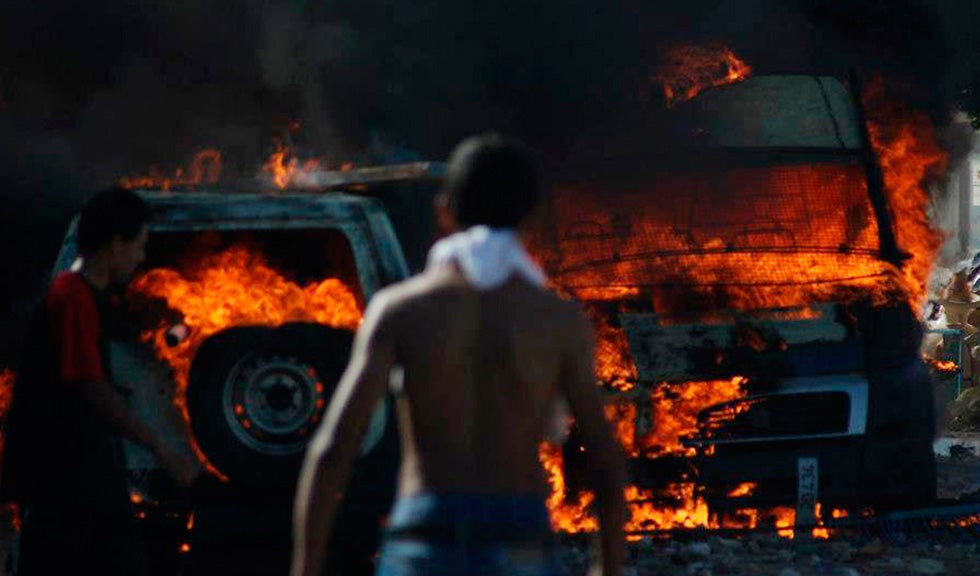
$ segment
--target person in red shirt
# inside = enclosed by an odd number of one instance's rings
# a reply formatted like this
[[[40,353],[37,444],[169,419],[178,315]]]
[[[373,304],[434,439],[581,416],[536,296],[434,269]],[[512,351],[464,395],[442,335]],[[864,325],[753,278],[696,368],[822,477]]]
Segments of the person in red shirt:
[[[90,571],[102,574],[139,574],[147,571],[133,519],[120,438],[130,439],[150,449],[180,486],[190,486],[199,471],[198,465],[169,445],[129,408],[111,383],[107,325],[108,289],[126,283],[145,257],[150,211],[143,200],[128,190],[114,188],[96,194],[84,207],[77,223],[78,260],[71,270],[54,278],[40,306],[19,372],[7,425],[7,447],[0,485],[0,499],[17,502],[22,511],[22,528],[18,563],[20,576]]]

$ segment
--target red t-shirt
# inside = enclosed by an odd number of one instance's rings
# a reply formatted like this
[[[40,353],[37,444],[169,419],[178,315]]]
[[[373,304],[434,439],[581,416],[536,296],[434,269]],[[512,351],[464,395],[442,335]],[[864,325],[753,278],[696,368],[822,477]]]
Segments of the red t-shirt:
[[[53,282],[46,296],[45,303],[60,362],[61,380],[65,382],[102,381],[106,379],[99,345],[100,339],[101,321],[93,289],[79,273],[66,272],[59,275]]]

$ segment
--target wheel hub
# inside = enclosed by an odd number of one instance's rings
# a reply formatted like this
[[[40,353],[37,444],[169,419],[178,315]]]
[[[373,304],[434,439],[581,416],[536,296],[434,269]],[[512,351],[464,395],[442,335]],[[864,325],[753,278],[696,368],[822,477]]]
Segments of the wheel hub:
[[[322,418],[325,407],[325,387],[319,380],[314,367],[295,358],[269,357],[245,357],[231,372],[225,384],[223,408],[228,423],[236,437],[249,447],[263,453],[280,455],[298,452],[304,448],[311,432]]]

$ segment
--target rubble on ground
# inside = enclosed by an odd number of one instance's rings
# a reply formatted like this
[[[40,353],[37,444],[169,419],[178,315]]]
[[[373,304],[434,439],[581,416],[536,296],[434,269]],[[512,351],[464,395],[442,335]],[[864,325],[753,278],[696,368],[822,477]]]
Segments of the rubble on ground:
[[[754,533],[739,537],[706,536],[698,538],[647,539],[630,544],[627,576],[972,576],[980,575],[980,525],[957,530],[937,530],[920,525],[899,531],[866,531],[860,536],[849,535],[828,540],[791,540],[772,533]],[[971,449],[953,445],[949,456],[937,457],[938,497],[948,503],[980,501],[980,456]],[[587,573],[591,548],[596,548],[590,537],[565,536],[559,548],[559,562],[565,576],[583,576]]]
[[[975,576],[980,570],[980,543],[944,543],[932,541],[928,534],[916,534],[905,541],[885,542],[878,538],[801,542],[780,537],[774,534],[754,534],[738,539],[712,537],[696,542],[680,542],[676,540],[646,540],[631,545],[626,575],[635,576],[899,576],[922,575]],[[562,545],[559,550],[559,562],[566,576],[585,576],[589,562],[588,545],[580,543]],[[694,553],[697,546],[710,548],[710,554]]]

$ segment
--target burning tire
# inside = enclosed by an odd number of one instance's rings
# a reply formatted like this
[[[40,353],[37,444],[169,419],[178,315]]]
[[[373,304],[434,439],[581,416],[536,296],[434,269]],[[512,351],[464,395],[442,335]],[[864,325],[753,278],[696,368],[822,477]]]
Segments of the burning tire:
[[[208,459],[234,482],[255,485],[286,485],[294,483],[308,441],[321,420],[350,354],[353,338],[351,333],[316,324],[296,323],[275,328],[241,327],[229,329],[210,338],[200,348],[191,367],[188,400],[192,431]],[[364,454],[375,447],[385,430],[385,409],[376,413],[365,440]]]

